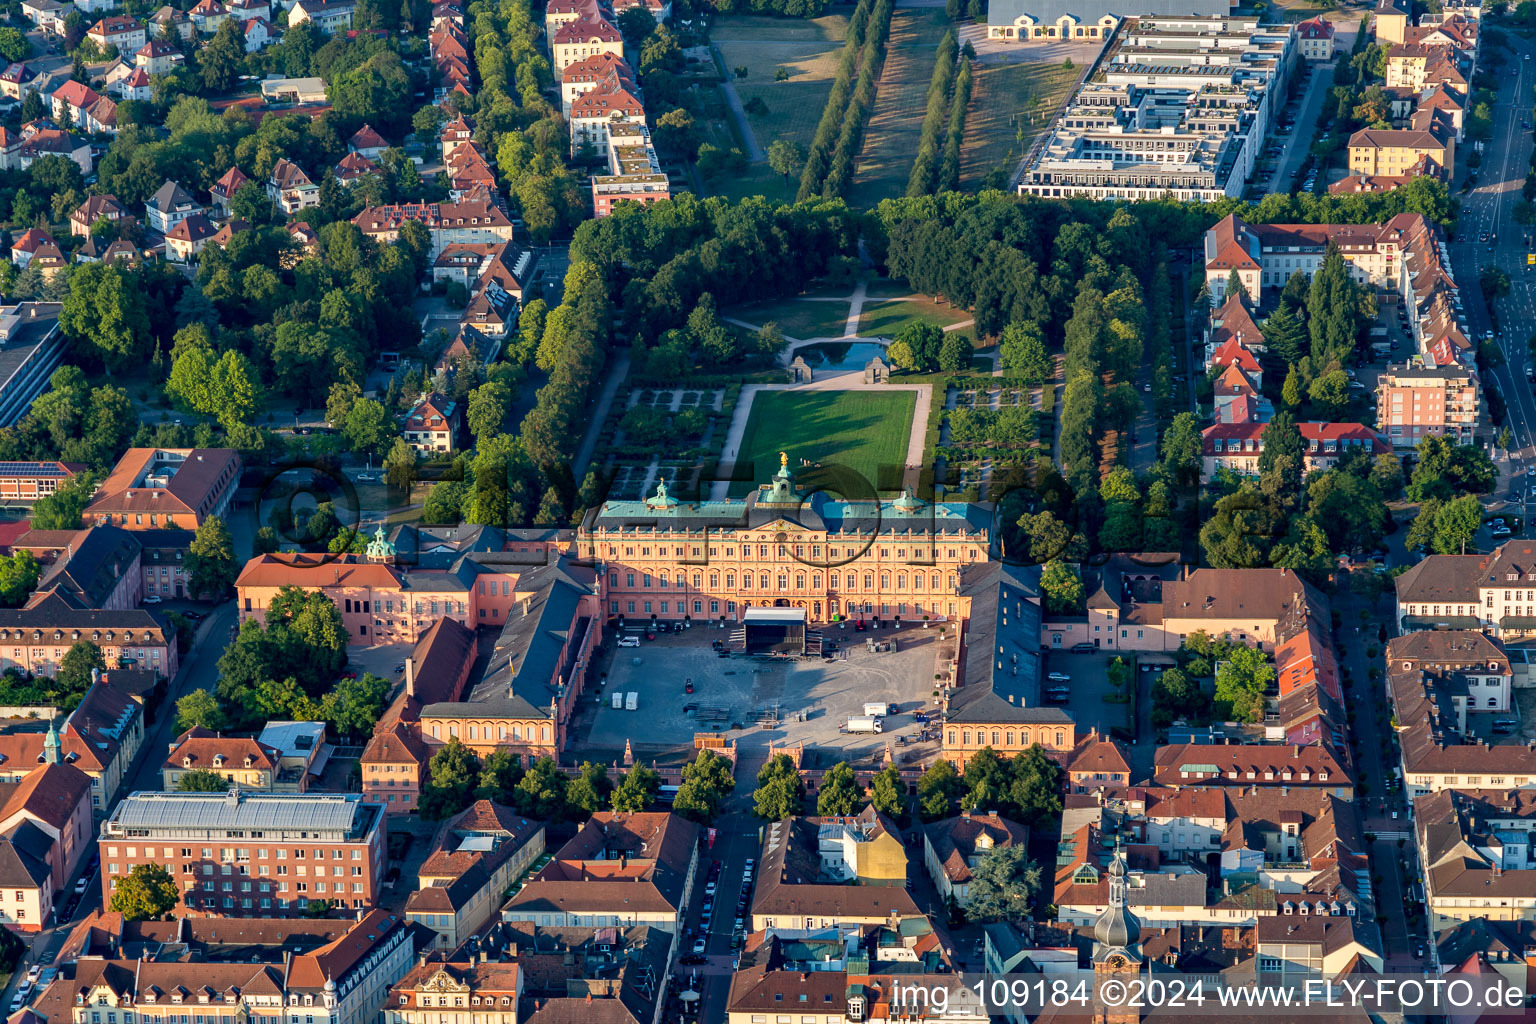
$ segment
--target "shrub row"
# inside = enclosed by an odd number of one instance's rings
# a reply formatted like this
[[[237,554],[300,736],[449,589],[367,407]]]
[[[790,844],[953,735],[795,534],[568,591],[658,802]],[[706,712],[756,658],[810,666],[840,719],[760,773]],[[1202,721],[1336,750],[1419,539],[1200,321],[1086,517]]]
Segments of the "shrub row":
[[[950,92],[954,79],[957,48],[953,29],[947,30],[938,47],[935,64],[927,94],[927,107],[920,131],[919,148],[909,179],[906,196],[915,197],[932,193],[940,155],[940,137],[945,121]]]

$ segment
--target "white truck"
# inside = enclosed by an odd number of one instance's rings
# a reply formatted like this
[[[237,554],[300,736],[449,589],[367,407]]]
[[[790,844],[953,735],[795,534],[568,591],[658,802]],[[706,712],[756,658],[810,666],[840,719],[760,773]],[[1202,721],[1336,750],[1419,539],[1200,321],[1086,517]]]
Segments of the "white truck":
[[[631,711],[637,710],[638,704],[638,692],[634,691],[627,692],[625,700],[625,709]]]
[[[868,702],[863,705],[863,714],[866,716],[875,716],[879,717],[889,715],[891,711],[889,702]]]
[[[624,708],[624,692],[615,690],[612,694],[611,699],[611,708],[617,710]]]
[[[880,717],[869,715],[849,717],[846,728],[848,733],[882,733],[883,725]]]

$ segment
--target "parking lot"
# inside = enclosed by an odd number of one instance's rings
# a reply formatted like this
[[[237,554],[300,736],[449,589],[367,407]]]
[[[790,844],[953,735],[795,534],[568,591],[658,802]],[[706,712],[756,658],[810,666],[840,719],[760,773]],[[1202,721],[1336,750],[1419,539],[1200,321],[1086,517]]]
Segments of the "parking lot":
[[[937,749],[937,739],[921,742],[923,727],[912,715],[924,707],[932,711],[938,629],[888,628],[877,631],[827,630],[826,637],[840,647],[833,659],[770,659],[742,655],[720,658],[709,642],[724,639],[724,630],[699,626],[680,634],[663,634],[636,647],[607,648],[606,683],[595,690],[577,737],[577,750],[621,751],[630,740],[636,753],[691,748],[696,733],[718,732],[745,745],[798,743],[836,749],[852,759],[876,754],[888,743],[902,760],[905,754]],[[865,702],[894,703],[894,712],[883,720],[881,734],[841,732],[850,718],[862,715]],[[636,694],[636,710],[612,707],[613,693]],[[867,638],[894,642],[894,650],[871,653],[864,646]],[[690,680],[695,692],[684,692]]]
[[[1166,655],[1100,650],[1090,653],[1078,653],[1068,650],[1049,650],[1044,657],[1045,678],[1042,683],[1042,701],[1050,688],[1065,685],[1069,690],[1066,703],[1044,701],[1048,706],[1059,707],[1068,713],[1076,724],[1080,735],[1093,727],[1106,736],[1114,729],[1135,732],[1131,703],[1110,702],[1105,698],[1122,696],[1108,681],[1107,669],[1116,656],[1123,657],[1133,668],[1133,676],[1155,676],[1156,670],[1165,664],[1172,665],[1174,660]],[[1049,679],[1050,674],[1070,675],[1070,682],[1063,684]],[[1124,694],[1129,695],[1133,686],[1137,680],[1124,688]],[[1150,709],[1142,709],[1144,715]]]

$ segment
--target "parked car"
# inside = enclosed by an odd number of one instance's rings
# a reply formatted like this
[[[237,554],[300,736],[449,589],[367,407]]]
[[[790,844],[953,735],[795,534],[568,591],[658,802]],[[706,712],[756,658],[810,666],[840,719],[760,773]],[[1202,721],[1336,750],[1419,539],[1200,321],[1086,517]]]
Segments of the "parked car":
[[[1054,683],[1066,683],[1071,681],[1071,676],[1065,673],[1057,672],[1052,672],[1047,674],[1047,681]]]
[[[89,885],[89,880],[88,876],[83,875],[78,879],[73,891],[77,897],[83,895],[86,891]]]
[[[692,954],[696,956],[702,956],[707,948],[707,944],[706,939],[701,937],[694,942],[692,948]]]
[[[618,639],[617,646],[620,648],[640,647],[640,642],[637,636],[625,636]]]
[[[1073,645],[1071,649],[1073,653],[1093,653],[1098,650],[1097,646],[1091,642],[1081,642]]]

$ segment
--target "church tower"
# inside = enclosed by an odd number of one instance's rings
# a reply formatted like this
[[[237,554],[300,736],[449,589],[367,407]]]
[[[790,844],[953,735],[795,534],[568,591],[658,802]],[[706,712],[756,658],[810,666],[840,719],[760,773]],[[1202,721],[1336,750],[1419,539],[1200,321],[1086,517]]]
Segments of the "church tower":
[[[1128,983],[1141,974],[1142,959],[1139,949],[1140,922],[1127,907],[1127,869],[1125,859],[1117,843],[1114,857],[1107,871],[1109,882],[1109,905],[1094,925],[1095,944],[1092,957],[1096,991],[1109,979],[1115,978]],[[1104,1005],[1095,1000],[1094,1024],[1136,1024],[1140,1019],[1139,1010],[1120,1006]]]

